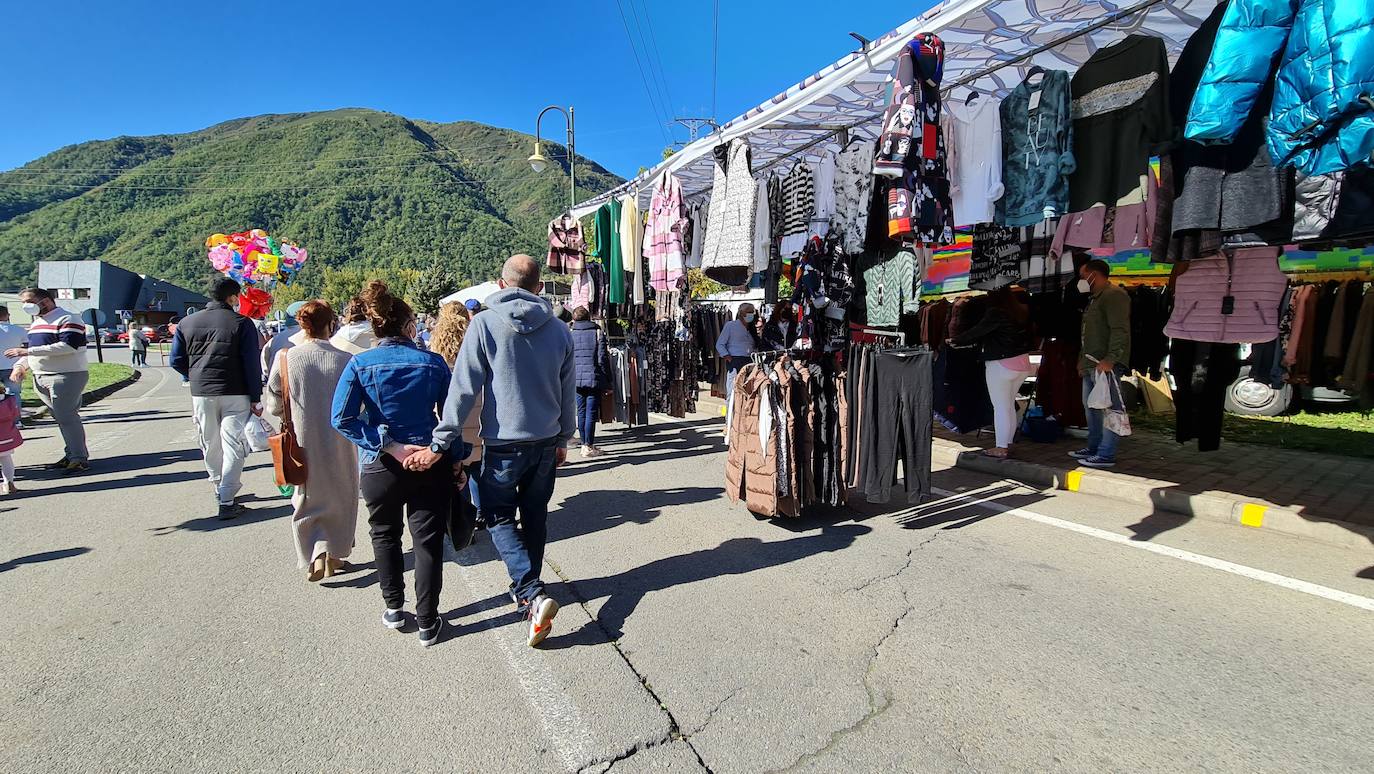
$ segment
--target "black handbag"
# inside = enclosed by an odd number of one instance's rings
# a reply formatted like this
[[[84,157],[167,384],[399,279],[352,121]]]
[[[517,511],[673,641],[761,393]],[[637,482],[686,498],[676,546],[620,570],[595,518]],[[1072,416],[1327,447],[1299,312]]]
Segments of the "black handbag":
[[[475,542],[475,534],[477,523],[477,515],[466,487],[459,487],[454,491],[450,505],[447,532],[455,551],[461,551]]]

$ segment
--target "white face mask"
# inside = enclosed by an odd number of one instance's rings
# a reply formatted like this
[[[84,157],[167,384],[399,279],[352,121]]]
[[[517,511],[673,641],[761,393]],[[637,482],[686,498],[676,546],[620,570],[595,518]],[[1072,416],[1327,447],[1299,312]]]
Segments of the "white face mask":
[[[1092,288],[1090,283],[1085,279],[1079,279],[1077,282],[1077,288],[1080,293],[1087,294],[1091,292]]]
[[[40,313],[40,306],[35,303],[23,303],[21,307],[25,313],[31,316],[38,316]]]

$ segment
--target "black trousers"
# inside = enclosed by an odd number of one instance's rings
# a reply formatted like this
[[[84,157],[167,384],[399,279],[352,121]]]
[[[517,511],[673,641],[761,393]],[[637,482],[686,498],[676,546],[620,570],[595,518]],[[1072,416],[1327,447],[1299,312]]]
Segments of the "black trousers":
[[[886,503],[890,501],[899,459],[903,468],[903,487],[908,505],[920,503],[931,491],[932,395],[931,354],[929,350],[897,350],[873,352],[869,368],[872,378],[864,390],[864,416],[861,484],[869,503]]]
[[[1220,446],[1226,389],[1238,378],[1240,365],[1238,344],[1211,343],[1174,339],[1171,346],[1169,366],[1177,386],[1174,396],[1176,415],[1176,441],[1183,443],[1196,438],[1199,451],[1216,451]]]
[[[442,461],[424,472],[407,471],[390,455],[383,454],[378,461],[364,468],[361,480],[361,490],[369,512],[370,531],[381,589],[387,608],[401,609],[405,603],[404,562],[401,545],[404,522],[408,520],[414,552],[417,621],[421,628],[430,628],[437,618],[442,579],[443,550],[450,504],[455,490],[451,466]]]

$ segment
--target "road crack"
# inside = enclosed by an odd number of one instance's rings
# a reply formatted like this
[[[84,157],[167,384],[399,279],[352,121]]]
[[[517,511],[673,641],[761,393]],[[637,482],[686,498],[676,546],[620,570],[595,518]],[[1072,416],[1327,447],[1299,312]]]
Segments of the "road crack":
[[[677,741],[683,742],[692,753],[701,769],[709,774],[713,772],[690,740],[688,735],[683,733],[679,722],[674,714],[654,689],[645,676],[601,623],[588,604],[576,591],[576,584],[561,569],[556,563],[546,557],[545,561],[555,573],[576,595],[578,604],[590,619],[606,636],[607,641],[638,681],[652,700],[665,714],[669,722],[669,730],[661,736],[637,743],[615,755],[592,761],[578,769],[579,773],[604,774],[612,769],[616,764],[644,751]]]

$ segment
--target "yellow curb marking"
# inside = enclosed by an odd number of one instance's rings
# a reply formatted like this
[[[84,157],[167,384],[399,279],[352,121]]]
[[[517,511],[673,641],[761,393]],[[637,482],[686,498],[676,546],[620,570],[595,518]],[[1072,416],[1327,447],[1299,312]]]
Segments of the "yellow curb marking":
[[[1066,473],[1065,484],[1067,490],[1073,492],[1078,492],[1083,475],[1083,471],[1079,470],[1071,470]]]
[[[1244,503],[1241,510],[1240,523],[1245,526],[1256,528],[1261,528],[1268,507],[1252,503]]]

